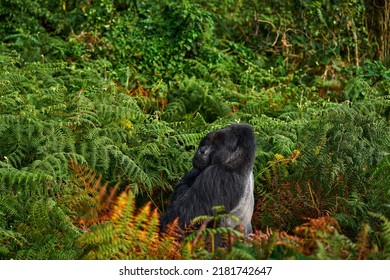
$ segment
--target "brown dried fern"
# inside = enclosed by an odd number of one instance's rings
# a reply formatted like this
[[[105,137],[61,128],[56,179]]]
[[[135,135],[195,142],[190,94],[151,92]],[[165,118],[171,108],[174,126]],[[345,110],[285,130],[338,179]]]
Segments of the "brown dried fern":
[[[356,244],[358,253],[357,255],[357,259],[362,260],[367,259],[370,253],[370,238],[369,234],[370,228],[368,224],[365,224],[362,229],[358,235]]]
[[[73,176],[72,181],[74,185],[75,192],[72,194],[72,198],[69,202],[74,210],[75,209],[78,214],[78,218],[77,223],[84,227],[88,227],[99,222],[105,222],[109,217],[109,212],[112,203],[117,196],[117,194],[119,183],[118,183],[111,187],[109,186],[108,182],[102,183],[102,176],[97,174],[94,170],[83,164],[79,164],[75,161],[71,161],[70,166]]]
[[[174,225],[168,227],[168,231],[160,236],[159,231],[159,215],[156,209],[151,209],[150,203],[148,203],[137,211],[135,208],[135,199],[134,195],[129,189],[120,193],[113,205],[109,219],[103,224],[98,225],[80,238],[80,243],[86,250],[85,258],[90,259],[181,259],[180,246],[177,240],[177,234]]]
[[[122,192],[118,192],[119,183],[112,187],[106,182],[102,183],[102,176],[97,175],[93,170],[86,166],[72,161],[70,165],[74,175],[73,181],[76,189],[71,205],[78,213],[76,220],[78,224],[86,230],[86,233],[80,237],[79,242],[85,249],[84,258],[89,259],[179,259],[182,257],[180,252],[181,238],[177,223],[170,225],[165,233],[160,234],[159,229],[159,214],[157,209],[152,209],[150,201],[144,206],[137,210],[135,204],[135,195],[128,188]]]

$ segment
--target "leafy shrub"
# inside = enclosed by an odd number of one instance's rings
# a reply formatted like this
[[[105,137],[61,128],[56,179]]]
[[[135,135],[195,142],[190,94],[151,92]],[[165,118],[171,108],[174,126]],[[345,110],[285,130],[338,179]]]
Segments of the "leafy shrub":
[[[389,181],[389,73],[385,59],[375,60],[379,52],[386,54],[384,46],[386,36],[380,36],[381,24],[372,18],[376,8],[367,1],[328,2],[303,0],[295,1],[175,1],[35,1],[6,0],[0,2],[0,71],[0,132],[2,139],[0,150],[0,253],[2,259],[55,259],[108,258],[112,251],[115,258],[163,258],[156,246],[169,258],[246,259],[312,258],[327,259],[388,259]],[[210,247],[207,240],[194,239],[183,246],[176,243],[176,233],[157,240],[157,222],[159,211],[164,211],[172,186],[191,166],[191,157],[201,138],[209,131],[237,122],[248,122],[254,127],[258,145],[254,172],[255,180],[256,210],[253,221],[256,231],[251,242],[230,229],[208,229],[202,233],[231,232],[232,242],[225,248]],[[170,245],[181,250],[177,256],[168,250]],[[144,240],[146,236],[156,244]]]

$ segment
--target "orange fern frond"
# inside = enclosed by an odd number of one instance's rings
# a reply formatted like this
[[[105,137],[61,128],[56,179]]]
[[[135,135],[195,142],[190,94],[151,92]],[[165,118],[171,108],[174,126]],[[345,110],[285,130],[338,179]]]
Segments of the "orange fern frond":
[[[368,224],[365,224],[362,229],[358,235],[356,244],[357,244],[358,255],[357,256],[358,259],[361,260],[367,259],[370,253],[370,239],[369,232],[370,228]]]
[[[108,182],[102,183],[102,176],[97,174],[94,170],[83,164],[79,164],[75,161],[70,161],[70,167],[73,172],[73,176],[72,180],[74,185],[75,193],[72,194],[72,199],[68,202],[72,204],[72,208],[76,210],[79,218],[78,223],[84,227],[88,227],[93,224],[106,221],[109,217],[109,213],[111,205],[116,197],[119,185],[119,183],[111,187]]]
[[[177,232],[177,225],[170,225],[166,233],[160,234],[159,229],[159,215],[157,209],[152,209],[150,202],[137,210],[135,204],[135,197],[132,191],[128,189],[119,194],[112,206],[108,209],[106,218],[103,224],[101,220],[95,227],[90,227],[89,231],[80,238],[80,243],[87,251],[84,257],[92,259],[177,259],[181,258],[180,249],[180,244]]]

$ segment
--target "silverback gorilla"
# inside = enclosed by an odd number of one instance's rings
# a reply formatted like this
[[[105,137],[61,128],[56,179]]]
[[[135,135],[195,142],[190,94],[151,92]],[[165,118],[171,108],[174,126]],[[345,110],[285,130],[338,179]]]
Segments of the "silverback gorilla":
[[[229,213],[239,218],[239,222],[228,218],[221,221],[220,226],[226,226],[235,227],[241,224],[246,235],[252,231],[251,220],[253,212],[254,202],[253,187],[254,189],[253,168],[256,147],[254,134],[251,126],[243,124],[234,124],[212,132],[208,134],[202,139],[198,148],[192,161],[193,167],[179,182],[175,188],[169,208],[161,217],[161,230],[164,231],[167,225],[178,218],[179,225],[183,230],[190,224],[192,219],[201,215],[213,215],[213,206],[224,206],[226,213]]]

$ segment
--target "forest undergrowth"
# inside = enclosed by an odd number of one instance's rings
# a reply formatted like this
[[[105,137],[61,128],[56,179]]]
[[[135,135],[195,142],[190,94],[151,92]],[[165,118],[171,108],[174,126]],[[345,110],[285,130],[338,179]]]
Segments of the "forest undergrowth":
[[[390,259],[390,69],[388,17],[390,5],[389,1],[350,0],[329,5],[325,0],[263,1],[193,1],[181,0],[143,1],[5,0],[0,3],[0,158],[0,259]],[[174,184],[191,168],[191,160],[198,143],[206,133],[233,123],[247,123],[253,126],[257,143],[255,166],[255,209],[252,220],[254,231],[247,239],[239,229],[203,226],[189,234],[183,234],[174,223],[166,233],[159,233],[159,217],[167,208]],[[213,241],[216,236],[222,237],[228,246],[218,247]],[[218,221],[224,213],[209,217],[201,217],[200,221]]]

